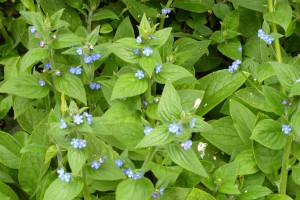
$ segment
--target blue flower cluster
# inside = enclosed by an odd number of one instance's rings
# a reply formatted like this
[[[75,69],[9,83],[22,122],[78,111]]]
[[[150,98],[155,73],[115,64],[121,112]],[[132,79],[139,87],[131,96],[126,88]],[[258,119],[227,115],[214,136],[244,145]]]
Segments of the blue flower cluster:
[[[153,128],[149,126],[146,126],[144,129],[144,134],[147,135],[153,130]]]
[[[70,69],[70,73],[78,75],[82,73],[82,67],[81,69],[78,65],[78,67],[74,68],[76,67],[71,67]]]
[[[49,62],[45,62],[47,63],[44,63],[44,69],[46,70],[50,70],[51,68],[51,66]]]
[[[289,134],[292,130],[290,126],[288,125],[282,125],[282,132],[286,134]]]
[[[83,123],[83,116],[79,114],[77,114],[73,116],[73,120],[75,124],[79,125],[79,124]]]
[[[102,166],[100,165],[104,163],[104,159],[102,158],[100,158],[99,161],[93,161],[91,164],[91,168],[98,169],[100,168],[98,167]]]
[[[63,120],[65,119],[61,119],[60,122],[60,128],[63,129],[67,128],[67,123]]]
[[[92,122],[93,116],[92,115],[87,113],[88,112],[84,112],[83,114],[86,118],[87,119],[87,123],[90,125]]]
[[[144,72],[141,70],[137,70],[135,74],[135,78],[136,76],[138,79],[142,79],[144,76]]]
[[[94,82],[90,83],[90,88],[92,89],[96,89],[96,90],[100,89],[101,86],[100,83],[92,83]]]
[[[156,75],[157,74],[161,72],[162,65],[158,64],[157,63],[155,70]]]
[[[122,172],[127,175],[128,178],[133,178],[135,180],[139,179],[143,177],[143,173],[138,173],[140,172],[135,173],[131,170],[133,169],[127,168],[129,169],[122,169]]]
[[[76,52],[78,55],[82,55],[83,53],[83,49],[80,47],[78,47],[76,51]]]
[[[162,187],[158,190],[157,188],[152,194],[153,199],[154,198],[158,198],[160,196],[158,195],[163,195],[164,191],[164,187]]]
[[[142,39],[139,35],[136,39],[136,43],[140,44],[142,41]]]
[[[268,44],[271,44],[274,40],[274,38],[267,34],[261,29],[259,29],[258,32],[258,37],[263,40]]]
[[[102,56],[98,53],[95,54],[89,55],[88,55],[84,57],[84,62],[87,63],[92,63],[100,58]]]
[[[169,130],[171,133],[175,133],[176,135],[180,135],[182,133],[183,129],[182,125],[177,124],[179,123],[174,122],[170,124],[169,125]]]
[[[185,150],[189,150],[187,149],[191,148],[192,144],[192,141],[191,140],[187,140],[187,141],[180,144],[180,146]]]
[[[171,8],[164,8],[161,10],[162,14],[170,14],[171,12]]]
[[[232,65],[228,67],[228,71],[233,74],[236,70],[237,72],[237,68],[238,70],[240,63],[241,65],[241,61],[239,60],[237,60],[233,62]]]
[[[86,140],[82,139],[73,138],[70,144],[75,148],[79,148],[80,149],[86,147]]]
[[[59,168],[61,169],[57,170],[57,173],[60,175],[58,176],[62,181],[66,182],[70,182],[69,181],[71,177],[72,176],[68,173],[65,173],[64,169],[63,168]]]
[[[146,56],[148,57],[149,56],[153,53],[153,51],[151,47],[150,46],[146,46],[146,48],[145,46],[142,53]]]

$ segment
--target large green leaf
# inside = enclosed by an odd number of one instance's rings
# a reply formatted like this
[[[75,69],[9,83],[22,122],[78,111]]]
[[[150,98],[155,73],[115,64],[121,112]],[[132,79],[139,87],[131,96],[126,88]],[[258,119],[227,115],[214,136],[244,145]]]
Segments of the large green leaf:
[[[152,76],[154,68],[155,68],[156,64],[153,58],[152,57],[148,57],[144,56],[145,57],[140,58],[139,63],[141,67],[148,75],[150,77]]]
[[[140,21],[140,14],[141,16],[144,12],[148,18],[156,18],[159,13],[158,14],[157,9],[152,8],[141,2],[140,2],[133,0],[122,0],[126,5],[127,9],[128,8],[131,15],[135,20]]]
[[[288,97],[284,94],[280,92],[274,88],[267,86],[263,86],[263,92],[266,99],[269,103],[273,109],[273,112],[278,115],[281,116],[283,116],[285,113],[285,109],[283,104],[282,103],[283,101],[288,99]]]
[[[280,168],[282,161],[283,151],[281,150],[276,150],[270,149],[256,142],[253,142],[253,150],[256,162],[258,166],[261,171],[267,174],[275,173]]]
[[[37,99],[45,97],[49,92],[50,91],[50,87],[46,82],[46,86],[40,86],[39,81],[39,79],[31,75],[24,75],[26,74],[18,76],[14,79],[10,79],[2,84],[0,88],[0,92],[5,93],[16,95],[28,98],[37,98]]]
[[[0,144],[0,153],[1,151],[0,158],[0,163],[10,168],[17,169],[19,168],[20,160],[20,158],[4,146]]]
[[[168,146],[167,144],[167,152],[173,162],[186,169],[194,173],[204,177],[208,177],[208,176],[205,170],[200,161],[195,153],[192,149],[185,150],[178,145],[169,144]]]
[[[12,100],[12,96],[10,95],[1,100],[0,105],[0,119],[3,119],[7,114],[12,106],[13,102]]]
[[[72,171],[72,174],[77,175],[80,171],[85,163],[85,162],[88,157],[87,152],[86,154],[85,149],[76,149],[71,147],[68,151],[68,160],[70,167]]]
[[[250,186],[246,187],[241,191],[242,193],[239,197],[240,200],[247,200],[258,199],[256,198],[267,196],[267,195],[272,193],[272,192],[269,188],[259,185],[252,185],[254,186]]]
[[[108,44],[107,48],[118,57],[124,61],[133,64],[138,63],[139,60],[137,55],[134,52],[134,50],[135,48],[128,45],[129,44],[119,43]]]
[[[147,90],[148,86],[148,82],[147,78],[138,79],[134,74],[125,74],[121,76],[120,76],[114,86],[112,93],[111,100],[128,97],[131,97],[139,95],[143,93]]]
[[[229,73],[228,70],[222,70],[210,74],[204,77],[199,80],[199,85],[197,89],[203,90],[206,92],[205,93],[200,106],[197,111],[198,115],[202,116],[208,112],[224,100],[240,87],[246,80],[246,78],[240,73],[239,72],[234,74]]]
[[[81,81],[79,78],[73,75],[66,73],[67,74],[63,74],[59,77],[55,77],[54,84],[55,84],[55,88],[60,92],[64,92],[64,94],[68,96],[76,99],[80,101],[85,104],[86,104],[86,95],[85,90]]]
[[[48,50],[44,48],[36,48],[29,50],[23,57],[21,61],[20,71],[26,71],[30,69],[33,65],[49,57],[49,50]]]
[[[171,122],[179,118],[181,114],[182,110],[180,99],[180,98],[177,92],[174,87],[170,82],[166,82],[159,104],[158,109],[159,115],[162,121],[167,122]]]
[[[152,183],[149,179],[145,178],[143,178],[136,180],[132,179],[128,179],[121,182],[118,186],[116,190],[116,200],[123,200],[127,199],[134,200],[142,200],[140,199],[146,200],[150,200],[152,195],[152,193],[154,190],[153,184]]]
[[[193,189],[186,199],[187,200],[198,200],[202,199],[205,200],[203,199],[208,200],[215,200],[215,198],[209,194],[204,191],[197,188],[193,188]]]
[[[241,60],[242,56],[242,52],[238,51],[238,47],[242,45],[241,44],[240,41],[236,39],[233,39],[219,44],[218,46],[218,50],[224,55],[234,60]]]
[[[3,200],[19,200],[18,196],[16,194],[9,186],[5,184],[0,181],[0,198]],[[4,197],[6,198],[1,198]]]
[[[166,83],[166,81],[174,82],[180,79],[193,76],[189,71],[184,68],[180,66],[169,63],[165,63],[167,64],[162,64],[162,67],[160,72],[159,73],[155,73],[153,78],[154,78],[155,81],[159,83],[164,84]]]
[[[151,40],[149,43],[150,46],[155,46],[159,47],[163,45],[168,39],[171,33],[172,28],[170,26],[169,28],[165,28],[161,30],[159,30],[153,33],[152,36],[156,39]]]
[[[240,6],[248,9],[253,10],[260,12],[266,12],[267,10],[267,1],[265,0],[229,0],[234,4],[238,6]]]
[[[252,150],[253,149],[248,149],[250,150],[245,150],[238,154],[234,161],[235,162],[239,164],[239,170],[238,175],[244,175],[253,174],[259,171],[259,169],[255,161],[254,154]]]
[[[63,34],[57,34],[57,38],[51,43],[51,46],[55,49],[60,49],[69,47],[78,45],[82,45],[82,43],[83,39],[80,37],[74,34],[70,33],[65,34],[65,33]]]
[[[57,180],[53,181],[46,191],[45,193],[44,200],[54,200],[52,199],[61,200],[72,200],[80,194],[82,189],[84,185],[81,179],[76,180],[76,181],[71,179],[69,182],[65,182],[59,179],[55,179]]]
[[[147,135],[140,141],[136,147],[136,148],[140,148],[153,146],[157,146],[161,145],[166,144],[173,140],[175,136],[175,134],[170,133],[168,129],[168,125],[160,125],[162,126],[157,126]]]
[[[276,2],[274,11],[272,12],[267,13],[264,15],[264,19],[270,22],[275,23],[279,25],[286,31],[292,19],[292,9],[288,0],[281,0]]]
[[[119,18],[115,13],[110,10],[100,10],[100,11],[95,13],[94,15],[93,13],[92,20],[93,21],[97,21],[105,19],[115,19],[119,20]]]
[[[195,0],[175,0],[175,2],[173,4],[174,7],[186,10],[193,12],[200,13],[206,12],[213,7],[214,3],[214,1],[212,0],[201,0],[203,1]]]
[[[281,126],[278,122],[271,119],[264,119],[266,120],[261,120],[255,127],[252,134],[251,138],[264,146],[269,148],[271,149],[278,150],[284,148],[284,147],[286,143],[287,136],[281,131]]]
[[[294,200],[292,198],[287,195],[283,194],[272,194],[268,196],[267,195],[266,200]]]
[[[37,31],[40,32],[44,30],[44,26],[43,17],[41,13],[25,11],[21,11],[20,14],[25,18],[26,22],[32,25],[34,25]]]
[[[129,17],[126,17],[119,25],[117,29],[114,37],[114,41],[116,41],[123,38],[132,37],[133,39],[134,35],[134,31],[131,23]]]
[[[234,150],[238,151],[239,152],[245,148],[244,144],[239,135],[234,127],[232,119],[230,117],[226,117],[209,123],[211,124],[213,128],[212,130],[201,133],[202,136],[212,144],[221,150],[230,155],[232,154]]]

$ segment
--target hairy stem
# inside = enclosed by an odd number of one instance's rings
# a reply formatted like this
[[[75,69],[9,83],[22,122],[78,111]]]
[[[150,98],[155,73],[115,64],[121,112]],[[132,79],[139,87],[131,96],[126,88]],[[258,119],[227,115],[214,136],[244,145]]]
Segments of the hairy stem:
[[[88,17],[87,23],[88,23],[87,29],[88,33],[91,33],[92,21],[93,12],[95,8],[94,6],[91,6],[91,8],[89,12]]]
[[[144,162],[141,169],[146,172],[149,170],[149,167],[154,156],[156,152],[157,148],[158,147],[151,147],[149,152],[148,153]]]
[[[287,179],[289,167],[288,165],[289,163],[289,158],[292,144],[293,138],[290,134],[288,137],[284,151],[282,163],[281,173],[280,178],[279,193],[282,194],[286,194]]]

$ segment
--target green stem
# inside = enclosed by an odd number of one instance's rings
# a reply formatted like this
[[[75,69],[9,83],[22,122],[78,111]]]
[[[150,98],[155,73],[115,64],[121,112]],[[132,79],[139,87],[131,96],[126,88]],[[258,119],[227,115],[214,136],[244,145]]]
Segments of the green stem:
[[[141,169],[145,172],[146,172],[148,171],[152,160],[156,152],[157,148],[158,147],[151,147],[149,152],[148,153],[144,162]]]
[[[86,178],[86,174],[85,169],[82,169],[82,178],[84,183],[83,194],[85,200],[91,200],[91,196],[89,194],[88,184]]]
[[[253,83],[252,84],[252,80],[251,82],[242,70],[241,72],[244,77],[245,77],[247,82],[251,84],[250,85],[256,89],[260,94],[264,95],[262,91]]]
[[[162,16],[160,23],[159,30],[163,29],[164,25],[165,18],[165,14],[163,14],[163,18]],[[169,8],[173,1],[174,0],[168,0],[168,1],[165,8]]]
[[[57,154],[58,166],[61,166],[62,164],[62,154],[59,146],[57,145],[56,144]]]
[[[289,167],[289,158],[292,144],[293,138],[290,134],[288,137],[284,151],[282,165],[280,178],[279,193],[282,194],[286,194],[287,179]]]
[[[56,70],[54,59],[54,51],[50,46],[49,53],[50,51],[49,62],[53,71],[57,71]],[[54,87],[53,92],[54,90],[55,99],[57,104],[60,105],[60,95],[55,89]],[[52,79],[54,85],[54,79],[55,73],[52,73]]]
[[[91,6],[91,8],[88,15],[88,23],[87,21],[88,25],[87,29],[88,33],[91,33],[92,21],[93,12],[95,8],[93,7],[95,6]]]
[[[8,41],[9,37],[9,36],[0,18],[0,29],[5,40]]]

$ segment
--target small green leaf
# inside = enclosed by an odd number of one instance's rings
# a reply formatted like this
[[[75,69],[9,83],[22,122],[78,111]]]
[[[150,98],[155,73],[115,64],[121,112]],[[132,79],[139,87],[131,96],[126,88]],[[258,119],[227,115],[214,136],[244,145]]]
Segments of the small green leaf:
[[[22,4],[28,9],[29,9],[29,10],[34,12],[35,10],[34,0],[21,0]]]
[[[100,25],[95,28],[93,30],[87,37],[87,42],[88,42],[93,45],[95,45],[99,37],[100,27]]]
[[[118,27],[115,34],[114,39],[114,41],[116,41],[123,38],[131,38],[135,37],[133,28],[131,23],[129,17],[126,17],[121,23]]]
[[[253,174],[259,171],[259,169],[257,166],[255,159],[254,154],[252,150],[253,149],[248,149],[250,150],[245,150],[238,154],[234,161],[235,162],[239,164],[239,170],[238,175],[244,175]]]
[[[192,12],[201,13],[206,12],[213,7],[214,3],[214,1],[212,0],[204,0],[200,1],[196,0],[175,0],[174,4],[173,2],[173,7],[182,9],[187,10]]]
[[[112,92],[111,100],[117,99],[120,98],[131,97],[142,94],[143,93],[147,90],[148,86],[148,82],[146,78],[139,79],[133,74],[125,74],[121,76],[120,76],[115,84],[115,85]]]
[[[57,34],[57,38],[51,43],[51,46],[55,49],[60,49],[69,47],[78,45],[82,45],[82,43],[83,39],[80,37],[74,34],[70,34],[68,33],[66,34]]]
[[[296,165],[298,166],[294,166],[292,170],[292,178],[294,182],[298,185],[300,185],[300,165]]]
[[[118,57],[124,61],[133,64],[138,63],[139,60],[137,55],[134,52],[134,48],[128,45],[129,44],[119,43],[108,44],[107,48],[112,52]]]
[[[278,115],[281,116],[285,114],[284,104],[283,106],[282,103],[284,100],[288,100],[288,97],[284,95],[284,94],[273,88],[268,86],[263,86],[263,92],[265,97],[273,109],[273,112]]]
[[[232,39],[219,44],[218,46],[218,50],[224,55],[234,60],[241,60],[242,56],[242,52],[238,51],[238,47],[242,45],[241,44],[240,41],[236,39]]]
[[[185,199],[188,200],[198,200],[202,199],[205,200],[203,199],[208,200],[215,200],[215,198],[209,194],[204,191],[197,188],[193,188],[191,192],[187,198]]]
[[[128,179],[121,182],[118,186],[116,190],[116,200],[123,200],[127,199],[134,200],[142,200],[140,199],[146,200],[150,200],[152,196],[152,191],[153,193],[154,189],[152,182],[148,179],[146,178],[142,178],[137,180],[132,179]]]
[[[12,106],[13,102],[12,100],[12,96],[10,95],[1,100],[0,105],[0,119],[3,119],[7,114]]]
[[[69,182],[65,182],[59,179],[55,179],[50,185],[46,191],[45,193],[44,200],[54,200],[52,199],[61,200],[72,200],[80,194],[82,189],[84,185],[81,179],[76,180],[70,180]]]
[[[162,121],[167,122],[172,122],[176,119],[179,119],[181,115],[182,109],[179,95],[178,94],[174,87],[170,82],[166,82],[159,104],[158,109],[159,115]]]
[[[25,18],[26,22],[34,26],[35,26],[36,30],[39,32],[43,31],[44,29],[44,25],[43,18],[41,14],[41,13],[32,12],[26,11],[21,11],[20,14]]]
[[[239,199],[242,200],[249,200],[256,199],[262,197],[264,197],[272,193],[272,192],[269,188],[259,185],[252,185],[254,186],[249,186],[242,189],[240,196],[239,194]]]
[[[190,171],[203,177],[208,177],[208,176],[205,170],[194,151],[191,149],[185,150],[178,145],[174,145],[170,144],[168,145],[167,146],[167,152],[173,162],[186,169]]]
[[[148,135],[147,135],[140,141],[136,147],[137,148],[141,148],[153,146],[157,146],[169,143],[170,142],[174,139],[175,135],[175,134],[170,133],[168,129],[168,125],[163,125],[155,127]]]
[[[174,82],[180,79],[193,76],[189,71],[184,68],[180,66],[169,63],[165,63],[167,64],[162,64],[162,67],[160,72],[159,73],[155,73],[153,78],[154,78],[155,81],[159,83],[164,84],[166,83],[166,81]]]
[[[35,64],[39,62],[44,59],[48,58],[49,56],[49,50],[48,50],[44,48],[35,48],[30,50],[23,56],[23,57],[21,61],[20,71],[23,72],[28,70]]]
[[[266,119],[261,121],[256,125],[256,126],[253,131],[251,138],[252,139],[265,146],[271,149],[278,150],[284,148],[286,141],[287,137],[286,136],[281,130],[281,125],[277,122],[271,119]]]
[[[169,28],[165,28],[161,30],[159,30],[153,33],[152,36],[155,38],[149,42],[149,46],[155,46],[159,47],[165,44],[165,43],[168,39],[171,33],[172,28],[170,26]]]
[[[80,149],[71,147],[68,151],[68,161],[70,165],[71,171],[72,169],[72,174],[77,175],[79,173],[88,157],[87,152],[86,154],[85,149]]]
[[[40,86],[39,83],[39,79],[31,75],[24,75],[26,74],[18,76],[14,79],[9,79],[8,81],[4,82],[2,86],[0,88],[0,92],[5,93],[16,95],[24,97],[33,99],[37,99],[45,97],[49,93],[50,89],[50,87],[46,82],[46,86]]]
[[[267,2],[268,1],[256,0],[231,0],[231,2],[237,6],[239,6],[252,10],[264,13],[267,12],[267,7],[268,9]]]
[[[66,73],[67,74],[63,74],[59,77],[55,77],[54,81],[55,87],[60,93],[64,92],[64,94],[68,96],[76,99],[80,101],[86,105],[86,95],[85,90],[81,81],[79,78],[73,75]]]
[[[152,57],[148,57],[144,56],[140,59],[139,63],[142,69],[147,73],[150,78],[151,78],[151,77],[153,73],[154,67],[155,69],[156,64],[153,58]]]
[[[272,194],[268,196],[267,195],[266,200],[294,200],[292,198],[287,195],[283,194]]]
[[[56,147],[56,145],[51,145],[53,146],[50,146],[47,150],[45,154],[45,163],[46,163],[50,162],[52,158],[56,155],[58,151]]]
[[[114,19],[119,20],[119,17],[113,12],[109,10],[101,10],[98,12],[94,13],[94,15],[92,17],[92,21],[97,21],[105,19]]]

